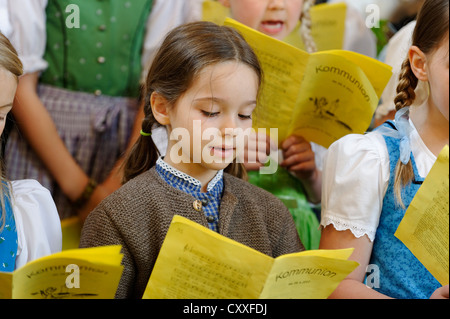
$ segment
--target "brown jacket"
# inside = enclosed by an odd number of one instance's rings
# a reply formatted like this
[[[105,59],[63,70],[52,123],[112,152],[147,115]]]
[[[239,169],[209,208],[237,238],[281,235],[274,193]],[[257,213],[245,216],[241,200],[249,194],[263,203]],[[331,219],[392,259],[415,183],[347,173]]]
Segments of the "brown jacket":
[[[207,227],[207,222],[204,214],[195,210],[193,206],[194,197],[170,186],[160,177],[154,167],[129,182],[102,202],[95,210],[91,212],[84,225],[82,232],[80,247],[88,247],[119,244],[123,246],[124,260],[123,258],[124,271],[115,298],[141,298],[145,289],[158,254],[174,214],[185,217]],[[224,174],[224,190],[219,212],[219,233],[273,257],[304,250],[291,215],[282,202],[266,191],[228,174]]]

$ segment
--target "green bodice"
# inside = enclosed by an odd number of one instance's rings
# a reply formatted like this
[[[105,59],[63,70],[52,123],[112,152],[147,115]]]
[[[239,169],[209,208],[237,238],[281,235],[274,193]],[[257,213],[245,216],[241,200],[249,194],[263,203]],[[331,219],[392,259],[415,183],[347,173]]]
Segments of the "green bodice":
[[[124,96],[135,97],[139,95],[139,82],[142,68],[141,59],[147,20],[154,0],[49,0],[46,11],[47,17],[47,44],[44,58],[49,64],[48,69],[41,75],[41,82],[47,84],[71,90],[114,96]]]

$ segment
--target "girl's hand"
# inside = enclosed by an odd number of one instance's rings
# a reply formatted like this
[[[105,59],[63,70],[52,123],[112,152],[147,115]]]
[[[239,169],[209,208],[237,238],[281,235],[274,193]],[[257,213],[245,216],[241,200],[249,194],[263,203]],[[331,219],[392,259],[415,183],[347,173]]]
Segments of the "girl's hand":
[[[246,169],[250,171],[257,170],[262,167],[264,163],[266,163],[271,152],[272,151],[276,151],[277,147],[276,143],[271,140],[269,136],[263,133],[259,133],[253,132],[249,137],[245,148],[244,161],[244,165]]]
[[[435,292],[431,295],[430,299],[449,299],[449,285],[448,285],[441,287],[435,290]]]
[[[282,148],[284,160],[280,165],[286,168],[297,176],[301,180],[311,180],[314,176],[316,172],[315,155],[311,148],[311,144],[306,140],[302,137],[292,135],[285,140],[282,144]]]

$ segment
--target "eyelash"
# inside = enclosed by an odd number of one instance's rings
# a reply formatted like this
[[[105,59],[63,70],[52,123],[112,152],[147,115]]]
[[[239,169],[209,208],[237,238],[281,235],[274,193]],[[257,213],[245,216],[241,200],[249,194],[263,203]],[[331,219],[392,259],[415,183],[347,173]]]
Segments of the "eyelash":
[[[203,115],[207,116],[208,117],[213,117],[218,115],[220,113],[218,112],[210,112],[204,111],[202,110]],[[246,119],[252,119],[252,116],[250,115],[245,115],[239,114],[238,116],[242,119],[248,120]]]

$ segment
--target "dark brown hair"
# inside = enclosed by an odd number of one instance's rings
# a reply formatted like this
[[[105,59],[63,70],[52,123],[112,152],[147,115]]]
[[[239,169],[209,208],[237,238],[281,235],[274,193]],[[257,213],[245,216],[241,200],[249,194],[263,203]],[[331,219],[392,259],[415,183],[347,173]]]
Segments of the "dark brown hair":
[[[412,39],[412,45],[417,47],[426,55],[432,54],[439,46],[448,34],[449,28],[449,0],[426,0],[423,5],[418,15],[417,20]],[[394,100],[397,111],[405,107],[411,106],[415,99],[415,90],[419,81],[413,72],[411,68],[409,57],[407,57],[402,64],[402,68],[397,89],[397,95]],[[397,200],[402,207],[404,206],[401,196],[401,187],[408,184],[414,179],[414,174],[411,162],[410,160],[405,166],[399,159],[396,168],[394,187]]]
[[[177,27],[167,35],[158,52],[149,71],[144,90],[145,103],[144,108],[145,118],[142,123],[142,131],[149,133],[159,125],[152,113],[150,98],[153,92],[157,92],[161,95],[173,106],[177,101],[191,86],[201,71],[208,66],[229,61],[236,61],[244,64],[253,69],[258,77],[260,88],[262,79],[262,70],[255,53],[240,34],[232,28],[202,21],[187,24]],[[130,153],[124,164],[124,183],[154,166],[159,155],[157,148],[151,137],[140,136]],[[244,179],[246,174],[243,165],[234,162],[227,167],[226,172]]]

